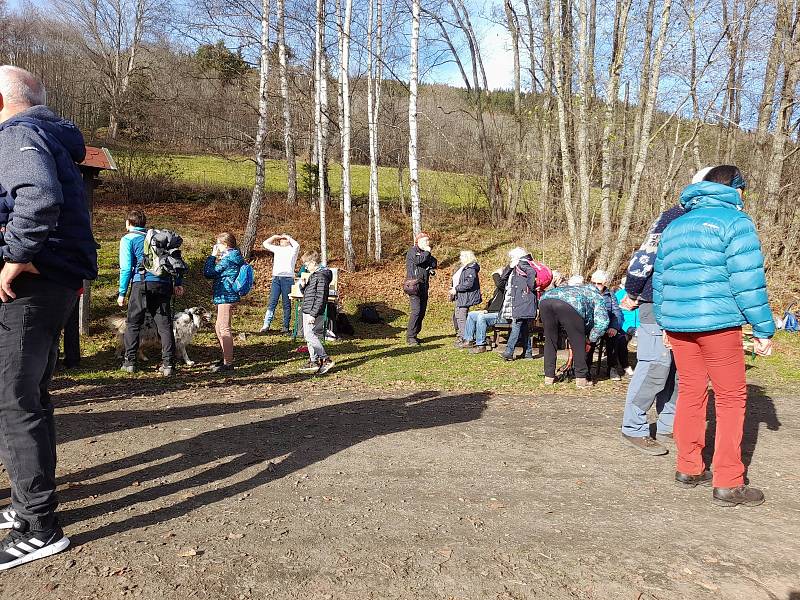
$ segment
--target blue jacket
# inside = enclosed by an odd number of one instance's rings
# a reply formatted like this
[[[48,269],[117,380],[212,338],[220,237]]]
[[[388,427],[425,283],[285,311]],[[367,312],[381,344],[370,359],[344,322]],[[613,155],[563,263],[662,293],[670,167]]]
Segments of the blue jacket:
[[[685,209],[680,205],[676,205],[662,212],[652,225],[639,249],[634,254],[627,269],[625,290],[629,297],[640,302],[653,302],[653,296],[652,279],[659,242],[664,231],[672,221],[685,214]]]
[[[97,278],[97,245],[93,236],[83,179],[77,164],[85,158],[85,147],[82,134],[74,124],[58,117],[45,106],[35,106],[20,113],[0,124],[0,225],[5,221],[6,230],[0,238],[0,257],[16,262],[32,262],[43,277],[77,290],[82,287],[84,281]]]
[[[538,296],[536,290],[536,271],[526,259],[530,259],[530,254],[520,260],[517,266],[509,271],[509,278],[506,295],[510,297],[511,304],[510,317],[516,319],[535,319],[538,312]],[[508,314],[508,307],[504,306],[502,311],[504,315]]]
[[[479,277],[480,265],[476,262],[464,267],[461,272],[458,284],[455,286],[456,294],[455,302],[457,307],[468,308],[480,304],[482,300]]]
[[[246,263],[238,249],[232,249],[225,253],[218,262],[212,255],[207,258],[204,267],[204,277],[213,280],[213,301],[214,305],[223,304],[232,304],[240,301],[240,296],[233,288],[240,269]]]
[[[135,227],[132,231],[121,238],[119,252],[120,276],[118,295],[122,296],[126,294],[131,281],[136,282],[172,282],[172,278],[168,275],[160,277],[146,271],[142,274],[142,264],[144,260],[144,241],[147,229]],[[177,285],[181,285],[183,281],[179,279],[173,282]]]
[[[579,286],[563,286],[550,289],[543,294],[541,300],[558,300],[569,304],[583,319],[585,330],[590,342],[595,343],[605,334],[609,324],[609,316],[606,306],[605,300],[594,285],[581,285]]]
[[[639,317],[639,310],[638,308],[632,311],[627,310],[620,308],[623,318],[622,331],[626,333],[632,329],[638,329],[640,324]],[[615,295],[618,305],[627,294],[626,290],[620,288]]]
[[[768,338],[774,335],[775,327],[768,301],[760,242],[752,220],[742,211],[743,203],[737,189],[712,182],[701,182],[687,187],[681,195],[681,203],[688,213],[674,221],[663,233],[658,250],[653,283],[655,316],[662,329],[673,332],[706,332],[752,324],[755,337]]]

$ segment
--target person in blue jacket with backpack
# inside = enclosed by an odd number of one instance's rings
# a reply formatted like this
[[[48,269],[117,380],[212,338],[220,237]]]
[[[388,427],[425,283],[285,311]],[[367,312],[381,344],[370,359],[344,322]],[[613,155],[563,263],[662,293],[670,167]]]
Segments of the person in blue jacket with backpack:
[[[679,388],[674,428],[677,457],[676,482],[684,486],[713,485],[713,502],[726,506],[740,505],[754,506],[764,502],[764,493],[745,484],[745,468],[740,454],[747,399],[742,325],[752,325],[755,354],[770,355],[775,326],[769,305],[761,246],[753,221],[743,212],[745,181],[737,166],[721,165],[707,170],[682,192],[680,201],[687,214],[672,222],[664,231],[658,248],[653,283],[655,318],[665,333],[665,345],[672,348],[679,377]],[[706,413],[709,379],[715,392],[716,426],[712,473],[706,469],[702,455],[706,437]]]
[[[204,267],[204,277],[213,280],[213,302],[217,307],[217,317],[215,325],[215,329],[223,354],[223,360],[211,366],[211,372],[226,372],[234,370],[233,360],[234,348],[231,325],[232,315],[235,305],[240,301],[241,295],[236,289],[238,277],[241,269],[246,263],[239,249],[235,236],[229,232],[223,232],[217,236],[211,255],[206,260]]]
[[[120,273],[117,303],[120,307],[124,307],[126,296],[130,287],[128,304],[126,328],[123,340],[124,348],[124,356],[121,370],[130,373],[135,372],[136,367],[135,362],[139,347],[141,329],[146,317],[149,313],[157,329],[162,346],[162,364],[158,371],[164,376],[173,376],[176,350],[173,327],[172,295],[180,297],[184,294],[181,278],[174,279],[171,275],[166,274],[159,276],[145,269],[145,239],[148,233],[146,215],[142,210],[134,209],[128,213],[125,224],[127,232],[120,240],[119,255]]]

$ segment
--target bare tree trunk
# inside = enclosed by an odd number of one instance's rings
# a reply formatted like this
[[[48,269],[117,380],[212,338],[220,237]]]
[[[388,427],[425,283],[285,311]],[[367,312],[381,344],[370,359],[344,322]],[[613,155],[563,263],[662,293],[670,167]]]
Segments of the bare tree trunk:
[[[589,105],[591,96],[590,81],[590,70],[589,63],[594,61],[589,55],[590,43],[589,20],[589,0],[579,0],[578,14],[579,18],[579,51],[578,72],[579,92],[577,96],[578,111],[576,130],[577,158],[580,208],[579,219],[579,270],[584,270],[587,253],[590,226],[589,217],[589,210],[591,187],[590,172]]]
[[[316,5],[315,67],[315,122],[316,126],[318,185],[320,225],[320,251],[322,264],[327,264],[327,235],[326,210],[327,206],[326,187],[326,126],[325,121],[327,117],[327,70],[324,55],[324,39],[325,17],[324,0],[317,0]]]
[[[649,152],[652,125],[658,93],[658,86],[660,82],[660,74],[664,53],[664,48],[668,34],[672,4],[672,0],[664,0],[662,11],[659,33],[654,52],[646,107],[641,122],[641,138],[637,145],[639,150],[634,167],[628,199],[622,217],[614,250],[608,269],[610,273],[616,273],[621,263],[623,256],[628,250],[628,241],[634,210],[638,202],[639,192],[646,163]]]
[[[512,39],[513,66],[514,80],[514,117],[516,128],[516,135],[514,143],[513,170],[513,181],[510,191],[511,199],[504,218],[512,222],[516,217],[519,202],[521,197],[522,183],[521,171],[522,167],[524,132],[521,105],[521,77],[520,54],[520,28],[517,16],[510,0],[505,0],[504,5],[508,26]]]
[[[343,27],[339,18],[340,56],[340,89],[341,117],[342,186],[343,232],[343,239],[345,258],[345,268],[349,271],[354,271],[356,267],[356,259],[352,236],[352,210],[350,160],[351,130],[351,110],[349,69],[350,59],[350,38],[352,14],[352,0],[345,0],[344,19]]]
[[[292,122],[290,98],[289,94],[287,56],[285,37],[285,0],[277,0],[277,35],[279,70],[280,90],[282,101],[282,108],[284,131],[284,142],[287,165],[287,202],[292,205],[297,203],[297,175],[296,156],[294,144],[294,136],[292,130]]]
[[[645,22],[643,57],[639,91],[637,99],[637,109],[634,117],[633,126],[633,138],[632,155],[636,158],[639,154],[639,144],[642,139],[641,130],[645,111],[648,104],[648,96],[652,73],[651,65],[655,18],[655,10],[656,0],[648,0]],[[634,168],[635,161],[631,161],[631,168]]]
[[[698,86],[697,59],[697,45],[696,22],[697,18],[696,11],[695,0],[685,0],[689,7],[687,11],[688,27],[690,38],[691,55],[690,60],[690,92],[692,100],[693,112],[693,117],[696,123],[700,123],[701,119],[699,107]],[[702,162],[700,152],[700,148],[699,135],[695,135],[693,140],[692,151],[695,169],[698,170],[702,168]]]
[[[378,125],[380,114],[382,91],[383,53],[383,0],[376,0],[376,57],[377,61],[373,89],[374,98],[373,121],[373,132],[370,169],[370,178],[371,194],[373,198],[374,236],[374,257],[376,261],[380,261],[382,257],[382,241],[381,216],[379,190],[379,170],[378,165],[379,155],[379,129]]]
[[[570,14],[563,15],[564,9],[560,0],[556,0],[555,28],[551,28],[549,21],[543,21],[545,39],[554,45],[551,52],[554,60],[555,71],[554,76],[556,87],[556,100],[558,120],[559,139],[561,148],[562,174],[562,197],[570,242],[571,258],[570,267],[573,274],[580,273],[582,265],[580,245],[572,187],[573,180],[571,151],[569,141],[567,104],[566,99],[571,93],[568,75],[564,59],[565,53],[568,57],[571,53],[566,53],[564,47],[563,28],[563,20],[572,18]],[[554,38],[552,29],[557,33]]]
[[[255,161],[256,165],[254,186],[252,192],[249,213],[241,248],[245,260],[249,260],[255,243],[262,204],[263,200],[266,175],[266,165],[264,147],[267,136],[269,123],[267,86],[269,70],[269,52],[270,18],[271,0],[262,0],[260,48],[259,97],[259,110],[255,149]]]
[[[598,263],[601,269],[605,269],[611,252],[612,242],[611,198],[614,173],[614,163],[613,150],[616,131],[615,109],[619,93],[620,78],[624,60],[627,37],[628,21],[632,0],[617,0],[615,12],[615,22],[611,61],[609,67],[609,76],[606,88],[606,101],[602,145],[601,221],[602,227],[601,250]]]
[[[409,89],[409,108],[408,112],[409,128],[409,149],[408,153],[410,186],[410,198],[413,236],[415,236],[421,232],[421,220],[417,147],[417,105],[418,83],[419,40],[420,18],[420,0],[412,0],[412,14],[410,60]]]

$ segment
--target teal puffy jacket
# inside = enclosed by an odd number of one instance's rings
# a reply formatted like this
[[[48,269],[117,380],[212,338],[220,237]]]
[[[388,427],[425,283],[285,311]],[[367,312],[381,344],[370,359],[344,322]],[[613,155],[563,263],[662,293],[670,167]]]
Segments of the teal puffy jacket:
[[[659,245],[653,279],[654,305],[657,322],[665,330],[675,332],[706,332],[752,324],[755,337],[766,338],[774,336],[775,328],[768,300],[761,247],[753,222],[743,211],[743,203],[737,189],[713,182],[701,182],[687,187],[681,195],[681,203],[688,212],[674,221],[664,231]]]

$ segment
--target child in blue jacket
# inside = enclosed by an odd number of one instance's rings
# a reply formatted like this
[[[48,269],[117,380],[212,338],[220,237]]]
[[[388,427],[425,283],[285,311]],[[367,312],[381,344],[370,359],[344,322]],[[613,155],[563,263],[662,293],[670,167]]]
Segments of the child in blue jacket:
[[[211,255],[206,260],[204,267],[204,277],[213,280],[213,302],[217,307],[217,317],[215,325],[215,329],[223,354],[223,360],[211,366],[212,372],[220,372],[233,371],[233,339],[231,325],[232,314],[235,306],[241,299],[239,294],[235,290],[234,285],[241,268],[245,263],[244,259],[238,247],[236,237],[231,232],[223,232],[217,236]]]

